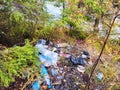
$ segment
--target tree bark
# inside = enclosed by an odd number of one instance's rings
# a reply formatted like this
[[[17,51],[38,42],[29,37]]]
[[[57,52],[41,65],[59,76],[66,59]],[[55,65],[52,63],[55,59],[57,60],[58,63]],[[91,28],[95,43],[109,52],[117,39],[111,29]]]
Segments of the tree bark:
[[[98,28],[99,24],[99,20],[100,20],[99,16],[96,16],[95,22],[94,25],[94,32],[98,32],[99,30],[99,26]]]

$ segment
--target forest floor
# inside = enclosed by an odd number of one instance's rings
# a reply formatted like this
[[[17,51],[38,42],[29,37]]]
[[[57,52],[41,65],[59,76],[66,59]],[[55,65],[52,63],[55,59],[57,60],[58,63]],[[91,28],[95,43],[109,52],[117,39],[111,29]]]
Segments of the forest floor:
[[[88,74],[84,72],[85,73],[79,72],[78,67],[78,65],[73,65],[70,60],[70,59],[61,58],[58,62],[57,64],[57,68],[59,72],[59,75],[63,77],[60,81],[61,82],[57,81],[54,81],[56,80],[55,77],[51,76],[51,73],[50,76],[51,82],[55,83],[54,84],[54,89],[52,90],[84,90],[86,85],[87,85],[88,79]],[[77,40],[77,42],[76,40],[72,46],[72,48],[67,52],[75,56],[76,57],[80,55],[82,51],[87,50],[90,54],[90,61],[93,63],[89,64],[92,66],[95,61],[97,58],[99,54],[99,51],[91,44],[85,41],[80,40]],[[7,88],[2,87],[0,90],[21,90],[21,89],[27,80],[25,79],[16,78],[16,81],[10,84],[11,85]],[[92,88],[94,90],[107,90],[103,88],[105,87],[103,86],[100,87],[100,85],[94,83],[94,79],[93,81]],[[112,58],[108,55],[104,54],[103,53],[102,58],[104,58],[104,60],[109,60]],[[27,86],[27,87],[25,90],[31,90],[27,88],[29,87]],[[48,72],[49,70],[51,68],[48,68]],[[30,87],[32,86],[28,86]],[[57,85],[56,83],[57,82]]]

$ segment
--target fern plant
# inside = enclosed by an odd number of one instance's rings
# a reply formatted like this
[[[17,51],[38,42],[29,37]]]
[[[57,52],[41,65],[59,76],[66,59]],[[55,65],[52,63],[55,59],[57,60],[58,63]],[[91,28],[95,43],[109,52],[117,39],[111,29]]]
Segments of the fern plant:
[[[36,53],[37,51],[37,49],[31,45],[30,44],[30,43],[27,39],[26,45],[22,47],[18,46],[17,46],[7,49],[1,53],[0,54],[0,81],[1,79],[0,85],[8,87],[6,86],[9,86],[9,83],[15,81],[15,78],[16,76],[21,78],[25,76],[25,74],[23,73],[28,72],[26,73],[31,74],[39,71],[38,65],[39,67],[38,57]]]

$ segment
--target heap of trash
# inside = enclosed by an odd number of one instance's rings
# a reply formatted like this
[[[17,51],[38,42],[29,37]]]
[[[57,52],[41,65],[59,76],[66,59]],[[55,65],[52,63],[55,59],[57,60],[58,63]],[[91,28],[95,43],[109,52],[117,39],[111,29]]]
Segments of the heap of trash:
[[[84,85],[86,84],[89,76],[84,73],[87,65],[89,64],[90,59],[90,55],[88,51],[86,50],[80,52],[78,56],[75,56],[75,54],[70,52],[72,51],[74,47],[67,43],[59,43],[55,45],[54,44],[53,42],[45,40],[46,39],[41,39],[37,42],[36,47],[38,48],[39,52],[39,61],[43,64],[40,67],[40,73],[42,80],[38,80],[40,79],[35,80],[31,86],[32,90],[79,90],[79,88],[84,88],[83,83]],[[81,84],[82,82],[83,84]]]

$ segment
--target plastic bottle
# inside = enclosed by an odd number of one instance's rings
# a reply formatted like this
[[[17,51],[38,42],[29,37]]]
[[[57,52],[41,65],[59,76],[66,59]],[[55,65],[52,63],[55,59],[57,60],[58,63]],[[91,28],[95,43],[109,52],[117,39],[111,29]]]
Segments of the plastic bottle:
[[[103,73],[98,73],[97,77],[99,81],[101,81],[103,77]]]
[[[48,86],[48,88],[51,88],[52,87],[50,82],[50,78],[47,70],[45,66],[43,64],[41,67],[41,74],[43,77],[45,81]]]

